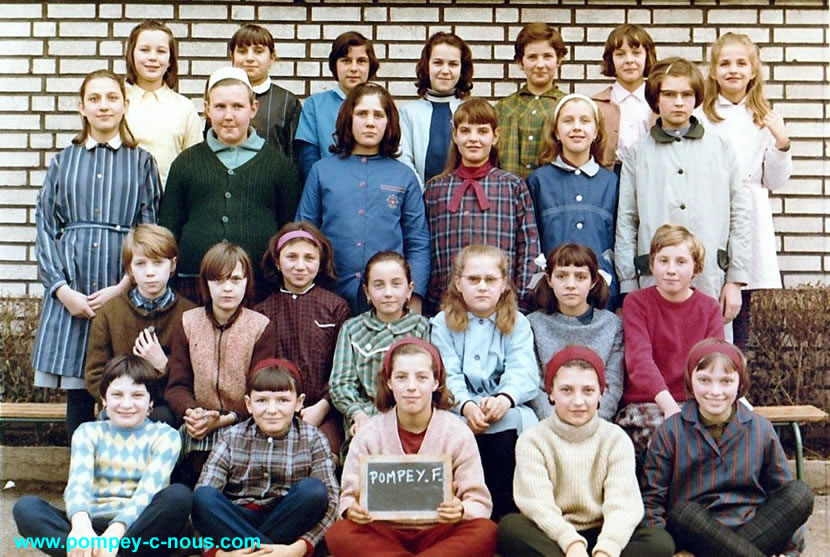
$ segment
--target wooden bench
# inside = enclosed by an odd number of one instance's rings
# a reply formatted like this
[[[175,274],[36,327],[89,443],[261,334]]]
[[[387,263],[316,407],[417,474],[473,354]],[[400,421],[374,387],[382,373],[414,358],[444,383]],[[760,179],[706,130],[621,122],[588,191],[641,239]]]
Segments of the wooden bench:
[[[803,449],[800,428],[800,423],[811,423],[823,421],[827,418],[828,414],[820,409],[812,405],[803,405],[799,406],[757,406],[753,408],[754,412],[768,419],[774,426],[779,427],[790,425],[793,431],[796,447],[796,475],[799,480],[803,479]]]
[[[22,403],[0,402],[0,422],[38,422],[42,423],[57,422],[64,422],[66,419],[66,402],[48,403]]]

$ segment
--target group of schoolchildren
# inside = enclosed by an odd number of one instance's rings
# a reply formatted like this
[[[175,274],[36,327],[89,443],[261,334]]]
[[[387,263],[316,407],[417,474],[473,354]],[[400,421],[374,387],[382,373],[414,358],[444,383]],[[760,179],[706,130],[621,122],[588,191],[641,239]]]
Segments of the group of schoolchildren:
[[[799,555],[813,497],[804,483],[793,481],[773,427],[738,400],[748,391],[749,371],[740,348],[723,340],[736,316],[735,342],[745,338],[751,290],[780,287],[767,191],[786,184],[791,168],[787,129],[765,100],[759,50],[746,36],[727,33],[712,44],[707,81],[693,63],[678,57],[657,61],[654,42],[643,27],[621,24],[607,38],[602,68],[616,82],[593,97],[563,93],[553,82],[568,49],[553,26],[525,24],[515,42],[515,61],[528,77],[521,89],[495,105],[473,98],[472,50],[459,36],[441,31],[428,39],[416,68],[419,99],[397,108],[388,90],[372,82],[380,66],[370,41],[354,31],[336,37],[328,61],[338,86],[300,101],[268,77],[277,52],[267,29],[244,24],[228,43],[233,66],[214,71],[206,85],[204,129],[191,102],[177,93],[177,43],[166,25],[149,20],[135,27],[127,42],[127,84],[106,69],[88,74],[80,89],[83,131],[52,160],[37,205],[37,257],[46,295],[34,352],[35,386],[65,388],[72,458],[63,511],[31,496],[18,501],[13,514],[23,536],[145,538],[179,536],[190,518],[210,555],[311,555],[324,537],[329,552],[337,555],[601,555]],[[453,497],[438,507],[436,523],[376,522],[360,497],[360,460],[367,455],[450,455]],[[87,549],[76,543],[69,555],[115,555],[119,548]],[[257,537],[259,546],[231,549],[218,540]]]

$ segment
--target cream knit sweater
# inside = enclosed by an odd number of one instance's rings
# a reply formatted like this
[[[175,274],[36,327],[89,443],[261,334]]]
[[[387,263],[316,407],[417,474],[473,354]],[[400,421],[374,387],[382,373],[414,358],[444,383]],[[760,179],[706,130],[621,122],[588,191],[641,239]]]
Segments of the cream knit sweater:
[[[520,436],[516,446],[516,470],[514,478],[514,498],[519,509],[566,552],[570,544],[580,540],[587,548],[587,541],[578,531],[601,527],[601,532],[593,552],[603,551],[612,557],[620,555],[643,516],[644,508],[635,473],[635,458],[632,443],[621,428],[595,416],[589,423],[578,427],[562,422],[554,411],[552,416],[544,420]]]

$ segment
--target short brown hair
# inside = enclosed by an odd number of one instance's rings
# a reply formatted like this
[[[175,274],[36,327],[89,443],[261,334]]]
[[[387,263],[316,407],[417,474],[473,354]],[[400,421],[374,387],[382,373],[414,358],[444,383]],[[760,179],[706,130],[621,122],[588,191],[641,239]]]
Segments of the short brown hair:
[[[601,111],[598,107],[594,111],[590,101],[576,97],[572,97],[563,104],[559,104],[554,112],[545,119],[542,136],[544,142],[537,156],[538,164],[542,166],[555,160],[562,152],[562,142],[556,135],[556,128],[564,105],[576,101],[588,104],[594,114],[597,133],[590,147],[590,154],[598,164],[603,165],[606,140],[604,119]]]
[[[656,61],[656,49],[654,41],[648,32],[642,26],[631,24],[623,24],[616,27],[609,35],[606,41],[602,58],[603,60],[601,71],[602,75],[610,77],[616,77],[616,69],[613,60],[614,51],[622,47],[623,43],[627,41],[630,47],[635,48],[640,47],[644,49],[646,56],[643,72],[643,76],[647,77],[652,67]]]
[[[304,238],[297,238],[287,241],[285,245],[278,249],[278,244],[281,237],[291,232],[301,231],[309,233],[315,238],[319,253],[320,265],[315,282],[328,289],[332,289],[336,283],[336,277],[334,265],[334,251],[331,243],[328,239],[315,225],[308,221],[298,221],[285,224],[269,241],[268,247],[261,262],[264,278],[275,287],[282,285],[283,278],[281,272],[277,269],[280,251],[287,246]]]
[[[250,258],[244,249],[239,246],[229,242],[224,241],[214,245],[205,253],[200,265],[199,286],[202,299],[207,302],[211,300],[208,281],[217,280],[224,280],[230,277],[239,262],[247,279],[246,291],[242,303],[253,299],[254,291],[254,281],[253,270]]]
[[[280,392],[289,391],[294,393],[298,396],[302,394],[302,387],[298,382],[297,377],[288,369],[283,365],[267,365],[249,372],[246,383],[246,395],[250,395],[254,391],[261,391]]]
[[[649,256],[649,267],[653,269],[654,260],[659,251],[666,247],[671,247],[683,244],[686,244],[694,262],[694,275],[701,274],[704,268],[705,252],[705,248],[700,240],[686,228],[682,225],[668,224],[663,224],[656,230],[651,242]]]
[[[508,258],[504,251],[494,246],[479,244],[471,244],[459,251],[454,260],[448,285],[442,297],[441,308],[445,313],[445,319],[449,329],[456,332],[466,331],[468,324],[468,310],[462,294],[455,284],[456,278],[460,278],[469,259],[478,256],[485,256],[494,258],[505,282],[505,288],[495,308],[496,326],[503,335],[510,334],[514,327],[518,310],[517,296],[510,277]]]
[[[335,126],[335,144],[329,147],[330,152],[338,154],[342,158],[347,158],[356,145],[352,129],[354,110],[362,97],[374,95],[379,97],[381,106],[385,111],[387,119],[386,129],[379,145],[378,154],[385,157],[397,158],[401,136],[398,111],[390,93],[383,87],[375,83],[367,82],[356,85],[347,96],[339,110]]]
[[[131,84],[136,84],[138,77],[135,63],[134,52],[139,36],[142,31],[163,31],[168,35],[170,56],[169,59],[169,65],[163,77],[163,81],[170,89],[176,90],[178,82],[178,69],[177,42],[172,32],[168,26],[156,20],[146,20],[133,28],[128,39],[126,49],[126,81]]]
[[[677,57],[671,57],[657,62],[651,67],[649,77],[646,82],[645,93],[646,100],[654,113],[659,114],[659,97],[662,84],[667,76],[678,77],[687,77],[695,95],[695,108],[703,102],[705,88],[703,75],[697,65],[683,58]]]
[[[568,49],[565,45],[561,35],[554,27],[546,23],[537,22],[527,24],[522,28],[517,37],[514,46],[514,60],[518,62],[522,60],[524,56],[525,50],[528,44],[538,41],[545,41],[555,50],[557,57],[557,61],[561,61],[567,54]]]
[[[557,266],[565,266],[588,267],[591,281],[593,285],[588,293],[587,300],[594,308],[605,309],[609,294],[608,286],[598,272],[599,268],[596,255],[592,249],[584,245],[572,243],[565,243],[559,245],[550,252],[546,259],[545,277],[539,281],[535,288],[535,297],[538,310],[543,313],[553,314],[559,311],[557,299],[547,279],[551,276]]]
[[[427,349],[414,343],[405,343],[391,349],[388,356],[390,363],[388,370],[384,369],[378,374],[375,401],[376,408],[380,411],[385,411],[395,406],[394,396],[387,384],[392,372],[397,356],[403,355],[422,354],[428,356],[433,363],[432,367],[434,376],[438,374],[439,387],[432,393],[432,403],[435,408],[446,410],[451,409],[456,403],[453,394],[447,386],[445,373],[439,373],[437,369],[443,369],[443,363],[440,359],[440,353],[436,350],[439,359],[437,362]]]
[[[121,258],[125,272],[130,275],[130,267],[136,250],[140,249],[148,259],[166,259],[173,260],[171,274],[175,271],[175,262],[179,254],[178,247],[174,236],[167,228],[154,224],[143,223],[133,227],[127,234],[122,245]]]
[[[700,358],[696,363],[687,360],[684,372],[684,385],[688,394],[694,399],[694,393],[692,385],[692,377],[695,371],[709,368],[716,361],[720,361],[727,372],[734,372],[738,374],[739,384],[737,395],[738,400],[747,394],[751,381],[745,355],[738,347],[724,340],[715,338],[707,338],[696,343],[690,350],[689,358],[701,348],[707,346],[713,346],[714,350]],[[726,352],[737,353],[741,366],[737,364]]]
[[[368,39],[359,32],[349,31],[341,34],[334,40],[328,59],[329,68],[334,78],[338,80],[337,69],[337,61],[341,58],[347,56],[350,48],[355,47],[365,46],[366,52],[369,59],[369,69],[368,80],[373,80],[380,66],[380,64],[375,54],[372,41]]]
[[[106,393],[112,382],[121,377],[129,377],[134,383],[145,386],[152,402],[159,394],[158,372],[146,359],[132,354],[118,355],[108,361],[105,365],[99,386],[99,393],[102,400],[106,398]]]
[[[266,28],[256,24],[248,23],[241,26],[233,35],[228,43],[228,54],[232,57],[234,52],[237,47],[255,46],[256,45],[266,46],[274,56],[276,53],[274,40],[272,34]]]
[[[456,110],[452,119],[453,135],[458,126],[463,124],[482,125],[490,125],[494,133],[498,128],[498,115],[494,107],[486,100],[479,98],[472,98],[460,105]],[[462,157],[457,145],[451,139],[446,164],[441,176],[451,174],[462,162]],[[490,165],[499,168],[500,159],[497,145],[492,145],[489,156]]]
[[[445,44],[459,49],[461,67],[459,79],[455,89],[455,96],[460,99],[467,97],[474,85],[472,80],[474,71],[473,60],[471,50],[465,41],[453,33],[437,32],[428,39],[422,50],[421,55],[416,65],[416,83],[418,95],[423,96],[431,86],[429,71],[429,63],[433,48],[440,44]]]
[[[370,278],[371,270],[375,264],[387,261],[392,261],[398,263],[404,271],[405,276],[408,284],[412,282],[412,277],[411,268],[405,257],[401,254],[392,250],[386,250],[374,254],[366,263],[361,281],[363,288],[368,288]]]

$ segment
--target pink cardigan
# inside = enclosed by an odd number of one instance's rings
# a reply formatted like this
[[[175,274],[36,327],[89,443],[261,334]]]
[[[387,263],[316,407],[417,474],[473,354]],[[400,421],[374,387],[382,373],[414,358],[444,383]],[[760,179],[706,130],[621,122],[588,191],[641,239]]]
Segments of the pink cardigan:
[[[448,411],[435,409],[418,454],[430,455],[447,454],[451,456],[454,481],[457,485],[457,496],[461,501],[464,508],[464,519],[489,518],[492,510],[492,502],[489,490],[486,486],[480,457],[473,433],[463,421]],[[396,412],[394,408],[371,418],[358,432],[350,446],[342,474],[341,491],[338,515],[344,517],[347,510],[360,494],[360,456],[365,455],[405,455],[399,436]]]

